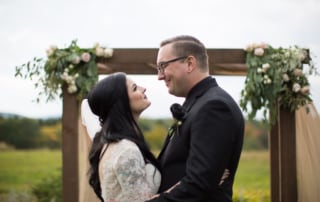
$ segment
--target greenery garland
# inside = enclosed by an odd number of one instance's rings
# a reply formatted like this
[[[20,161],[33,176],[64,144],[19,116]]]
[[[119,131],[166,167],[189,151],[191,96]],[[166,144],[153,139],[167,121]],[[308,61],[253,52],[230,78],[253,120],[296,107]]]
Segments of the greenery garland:
[[[93,48],[81,48],[77,45],[77,41],[73,40],[67,48],[60,49],[56,46],[51,46],[47,51],[47,59],[39,58],[35,58],[31,61],[16,67],[16,71],[15,76],[20,78],[35,80],[34,86],[40,90],[35,101],[39,102],[43,95],[47,97],[46,101],[53,100],[55,99],[57,95],[62,96],[61,88],[66,86],[68,93],[75,94],[79,100],[81,100],[98,80],[97,64],[97,60],[99,57],[106,58],[112,57],[113,49],[102,47],[97,42]]]
[[[310,94],[309,82],[306,75],[317,74],[316,69],[311,61],[309,53],[306,49],[302,49],[296,46],[287,49],[281,48],[274,48],[267,44],[262,43],[260,44],[252,44],[246,47],[246,64],[248,68],[247,75],[244,88],[241,92],[241,96],[240,105],[243,110],[248,113],[248,119],[253,120],[259,110],[262,110],[263,114],[263,120],[272,125],[276,122],[277,113],[276,102],[278,102],[281,107],[286,108],[293,112],[301,106],[305,105],[312,101]],[[308,67],[304,73],[303,69],[306,64]]]

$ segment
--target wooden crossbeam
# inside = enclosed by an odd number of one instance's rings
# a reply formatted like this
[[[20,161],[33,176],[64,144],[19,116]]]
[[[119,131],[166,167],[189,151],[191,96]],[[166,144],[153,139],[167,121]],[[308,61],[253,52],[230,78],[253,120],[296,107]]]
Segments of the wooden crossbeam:
[[[156,65],[156,60],[158,49],[148,49],[114,49],[114,57],[107,59],[100,59],[101,64],[102,62],[105,66],[100,66],[99,71],[100,74],[108,74],[114,72],[120,71],[125,72],[128,74],[155,74],[157,73],[155,69]],[[207,49],[209,60],[210,74],[215,75],[246,75],[245,55],[245,51],[241,49]]]

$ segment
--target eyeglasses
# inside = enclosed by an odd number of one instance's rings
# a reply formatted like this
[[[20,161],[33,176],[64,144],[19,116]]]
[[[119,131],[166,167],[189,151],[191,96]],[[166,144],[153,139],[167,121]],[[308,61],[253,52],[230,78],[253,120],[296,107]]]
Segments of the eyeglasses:
[[[178,57],[171,60],[160,62],[159,63],[157,67],[158,73],[159,71],[162,75],[163,74],[165,69],[170,63],[180,60],[188,58],[188,56],[181,56],[183,57]]]

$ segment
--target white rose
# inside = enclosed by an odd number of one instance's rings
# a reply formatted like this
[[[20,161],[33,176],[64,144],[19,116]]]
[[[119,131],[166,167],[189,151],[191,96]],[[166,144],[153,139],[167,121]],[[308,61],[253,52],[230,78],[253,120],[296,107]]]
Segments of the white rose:
[[[111,57],[112,57],[113,53],[113,49],[109,48],[108,48],[104,50],[104,57],[108,58]]]
[[[294,69],[294,74],[295,76],[299,76],[299,77],[303,75],[303,71],[300,69],[296,69],[298,68]]]
[[[266,63],[262,65],[262,67],[265,71],[270,68],[270,64]]]
[[[292,90],[296,93],[300,91],[301,87],[298,83],[294,83],[293,86]]]
[[[74,55],[72,59],[72,63],[75,64],[79,64],[81,59],[80,58],[78,55]]]
[[[264,49],[262,48],[255,48],[254,50],[254,54],[257,56],[262,56],[264,53]]]
[[[259,73],[263,73],[265,71],[261,68],[258,68],[257,71]]]
[[[82,52],[81,59],[85,62],[89,62],[91,57],[89,53],[88,52],[84,52],[83,54]]]
[[[69,85],[67,90],[68,90],[69,93],[74,93],[78,90],[77,89],[76,85]]]
[[[285,82],[288,82],[290,79],[288,75],[289,74],[283,74],[282,77]]]
[[[272,81],[269,77],[267,80],[268,85],[269,84],[273,83],[272,82]]]
[[[104,52],[103,48],[99,47],[97,47],[95,51],[97,56],[101,57],[104,56]]]
[[[254,48],[252,44],[250,44],[246,46],[244,50],[247,52],[252,52]]]

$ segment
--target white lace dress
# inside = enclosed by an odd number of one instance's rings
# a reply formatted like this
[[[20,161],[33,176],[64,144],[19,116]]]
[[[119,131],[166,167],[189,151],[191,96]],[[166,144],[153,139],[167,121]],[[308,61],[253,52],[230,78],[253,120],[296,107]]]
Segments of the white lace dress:
[[[110,144],[100,160],[99,168],[102,196],[105,202],[142,202],[149,198],[153,195],[156,194],[160,185],[161,177],[159,171],[151,164],[145,164],[143,157],[136,144],[128,140],[122,140],[119,142]]]

